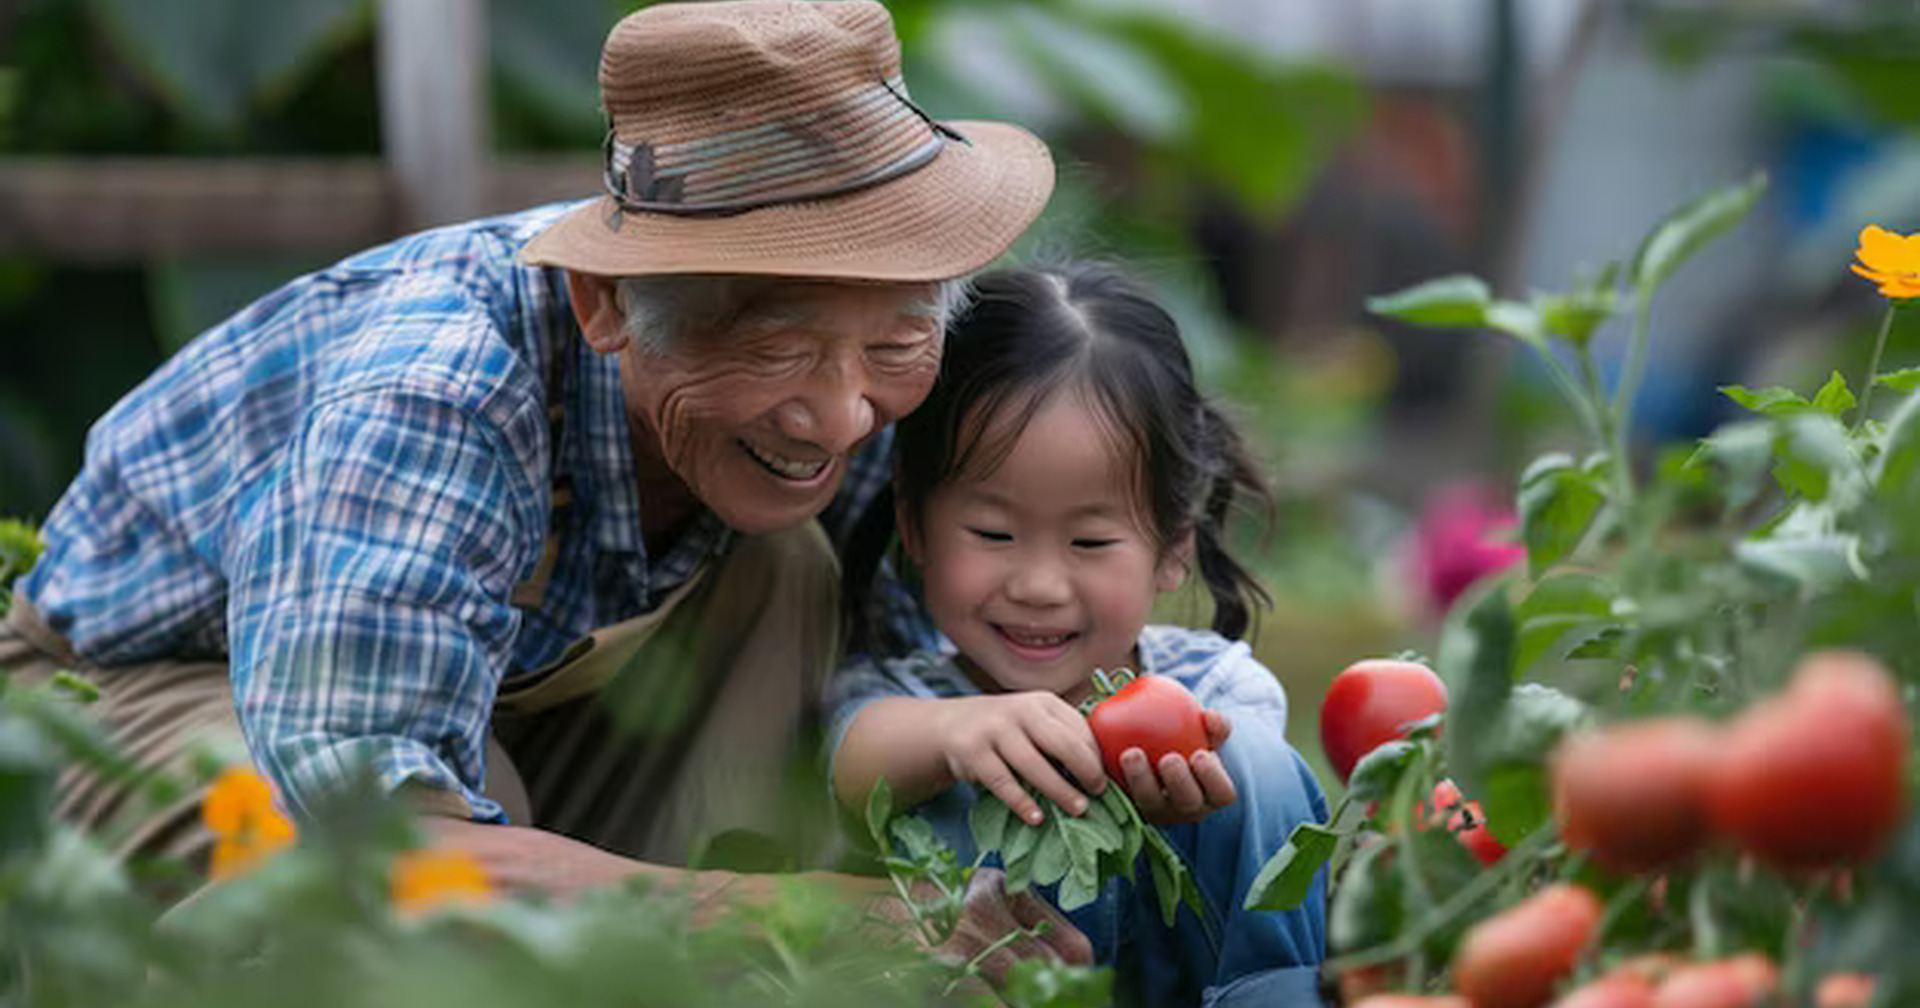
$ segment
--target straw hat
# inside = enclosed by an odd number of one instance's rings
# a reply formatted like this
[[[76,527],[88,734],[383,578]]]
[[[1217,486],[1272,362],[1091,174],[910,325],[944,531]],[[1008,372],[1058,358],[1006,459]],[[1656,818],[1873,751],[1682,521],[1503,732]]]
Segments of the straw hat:
[[[604,151],[608,195],[570,213],[534,237],[519,253],[523,262],[612,276],[678,273],[751,274],[898,281],[944,280],[984,267],[1036,218],[1053,186],[1053,166],[1043,143],[1017,126],[986,122],[935,123],[911,103],[901,78],[899,48],[888,12],[872,0],[737,0],[654,5],[629,15],[614,27],[604,47],[599,73],[603,104],[612,124]]]

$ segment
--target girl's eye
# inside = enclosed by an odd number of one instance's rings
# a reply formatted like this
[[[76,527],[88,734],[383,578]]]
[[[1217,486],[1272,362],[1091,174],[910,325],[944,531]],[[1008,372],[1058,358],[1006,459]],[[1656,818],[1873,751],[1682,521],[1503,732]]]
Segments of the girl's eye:
[[[970,527],[966,530],[976,537],[987,542],[1000,543],[1011,542],[1013,538],[1011,534],[996,530]]]
[[[1092,538],[1085,537],[1072,540],[1072,546],[1078,549],[1095,550],[1114,545],[1120,540],[1116,538]]]

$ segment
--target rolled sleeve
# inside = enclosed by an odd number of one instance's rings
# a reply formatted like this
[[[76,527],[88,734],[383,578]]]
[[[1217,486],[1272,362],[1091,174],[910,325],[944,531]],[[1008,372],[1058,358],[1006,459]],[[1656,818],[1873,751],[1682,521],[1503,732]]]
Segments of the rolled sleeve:
[[[541,539],[544,501],[524,453],[507,442],[500,425],[454,399],[403,386],[356,393],[317,406],[250,500],[228,564],[234,575],[228,603],[235,702],[253,757],[299,811],[311,813],[314,798],[365,771],[389,791],[409,782],[457,794],[477,819],[500,820],[501,809],[483,795],[486,726],[521,617],[506,601],[511,586],[531,564]]]

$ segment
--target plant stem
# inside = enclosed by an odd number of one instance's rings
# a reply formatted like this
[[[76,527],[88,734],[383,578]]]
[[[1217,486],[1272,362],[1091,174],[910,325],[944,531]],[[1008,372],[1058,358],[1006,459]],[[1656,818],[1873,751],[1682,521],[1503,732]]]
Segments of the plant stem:
[[[1412,954],[1429,936],[1466,911],[1513,876],[1531,867],[1534,855],[1557,839],[1557,832],[1550,826],[1544,826],[1530,835],[1491,868],[1476,875],[1438,907],[1415,922],[1397,938],[1373,947],[1344,955],[1329,961],[1325,968],[1334,975],[1397,960]]]
[[[1042,921],[1032,928],[1024,928],[1011,931],[995,940],[958,968],[956,975],[947,985],[943,992],[943,997],[951,995],[960,982],[968,977],[976,974],[980,964],[993,954],[1023,938],[1038,937],[1043,934],[1049,922]]]
[[[1884,349],[1895,313],[1897,303],[1890,301],[1883,317],[1865,376],[1862,382],[1856,416],[1855,431],[1863,429],[1870,416],[1869,409]]]
[[[1622,505],[1630,504],[1634,494],[1634,485],[1628,451],[1631,435],[1634,404],[1645,368],[1649,339],[1650,291],[1637,294],[1634,322],[1612,409],[1614,466]]]

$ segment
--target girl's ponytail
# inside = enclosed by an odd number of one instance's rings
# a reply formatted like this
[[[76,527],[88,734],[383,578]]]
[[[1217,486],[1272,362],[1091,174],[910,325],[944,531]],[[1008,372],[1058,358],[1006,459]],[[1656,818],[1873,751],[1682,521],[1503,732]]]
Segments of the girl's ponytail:
[[[1253,573],[1234,557],[1227,544],[1229,522],[1237,498],[1255,505],[1260,517],[1270,526],[1273,504],[1268,484],[1236,429],[1213,404],[1201,399],[1196,420],[1196,446],[1207,482],[1194,526],[1195,559],[1198,572],[1214,602],[1213,630],[1223,636],[1236,640],[1246,635],[1254,611],[1271,603],[1270,597]]]

